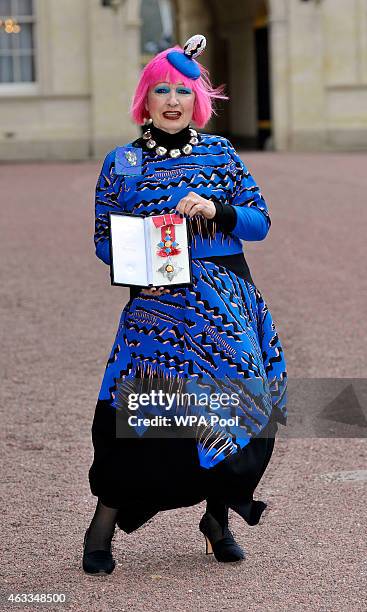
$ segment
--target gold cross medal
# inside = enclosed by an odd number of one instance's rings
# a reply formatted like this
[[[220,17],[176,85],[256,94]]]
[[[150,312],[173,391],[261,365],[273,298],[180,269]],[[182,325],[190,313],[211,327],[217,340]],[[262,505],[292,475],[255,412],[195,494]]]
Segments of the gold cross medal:
[[[152,218],[154,225],[161,230],[161,240],[157,245],[158,248],[157,255],[165,259],[165,263],[156,271],[159,272],[170,282],[184,269],[174,264],[172,258],[180,254],[181,250],[175,236],[175,226],[182,225],[182,219],[170,213]]]

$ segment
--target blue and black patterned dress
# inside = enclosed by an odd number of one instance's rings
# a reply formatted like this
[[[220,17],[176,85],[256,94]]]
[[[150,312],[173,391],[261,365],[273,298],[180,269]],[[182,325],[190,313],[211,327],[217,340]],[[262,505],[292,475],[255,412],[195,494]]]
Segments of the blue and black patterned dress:
[[[253,280],[243,255],[243,241],[264,240],[271,225],[268,208],[257,184],[229,141],[222,137],[201,133],[191,154],[175,158],[158,156],[154,150],[147,149],[143,138],[115,149],[106,156],[97,184],[95,210],[95,237],[96,255],[106,264],[110,263],[108,219],[109,211],[148,215],[174,213],[178,202],[191,191],[215,202],[217,213],[212,221],[198,216],[188,221],[192,253],[193,286],[172,288],[169,293],[156,297],[132,290],[130,300],[123,309],[100,389],[92,430],[95,455],[89,476],[92,493],[108,506],[120,508],[118,526],[130,533],[159,511],[198,503],[212,494],[238,512],[250,524],[256,524],[265,505],[253,500],[253,493],[271,456],[278,422],[286,423],[287,374],[282,346],[268,307]],[[221,417],[240,415],[240,426],[213,427],[208,435],[182,438],[161,438],[137,427],[128,438],[117,438],[116,433],[116,410],[120,408],[120,390],[124,382],[153,378],[168,381],[210,381],[229,393],[237,391],[241,401],[239,406],[227,406],[221,409]],[[166,135],[166,145],[184,143],[187,129],[178,135]],[[153,126],[156,138],[165,135]]]

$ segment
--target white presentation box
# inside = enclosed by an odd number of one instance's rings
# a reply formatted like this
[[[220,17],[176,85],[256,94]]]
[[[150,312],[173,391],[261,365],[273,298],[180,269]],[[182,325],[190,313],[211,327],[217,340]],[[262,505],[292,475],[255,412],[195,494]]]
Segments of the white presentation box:
[[[192,284],[191,253],[188,236],[188,229],[186,219],[174,214],[146,216],[109,212],[110,246],[111,262],[110,266],[111,284],[123,286],[160,287],[187,286]]]

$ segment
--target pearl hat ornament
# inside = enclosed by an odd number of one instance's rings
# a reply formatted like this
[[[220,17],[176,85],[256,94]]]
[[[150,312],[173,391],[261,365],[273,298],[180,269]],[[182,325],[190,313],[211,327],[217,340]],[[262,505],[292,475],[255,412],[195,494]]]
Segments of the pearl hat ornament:
[[[184,54],[192,59],[197,57],[202,54],[206,47],[206,37],[200,34],[198,34],[193,36],[188,39],[184,46]]]
[[[170,64],[174,66],[177,70],[186,76],[194,80],[198,79],[201,74],[199,64],[193,59],[200,55],[206,49],[206,37],[200,34],[198,34],[189,38],[184,45],[183,51],[175,50],[169,52],[166,57]]]

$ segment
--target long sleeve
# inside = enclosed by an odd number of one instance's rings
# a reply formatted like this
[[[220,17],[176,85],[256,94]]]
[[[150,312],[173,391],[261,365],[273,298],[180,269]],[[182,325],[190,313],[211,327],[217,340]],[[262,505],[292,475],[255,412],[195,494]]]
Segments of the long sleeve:
[[[236,214],[236,220],[231,213],[232,221],[232,226],[231,233],[241,239],[248,241],[256,241],[263,240],[266,236],[271,225],[271,221],[267,205],[256,182],[230,142],[226,139],[227,150],[230,160],[230,166],[234,176],[233,187],[228,204],[233,208]]]
[[[114,211],[121,211],[121,206],[118,200],[118,195],[120,190],[121,176],[117,176],[114,172],[115,166],[115,151],[111,151],[106,157],[103,164],[102,169],[97,182],[95,196],[95,226],[94,241],[97,257],[101,259],[106,264],[110,265],[110,253],[109,236],[108,213]]]

